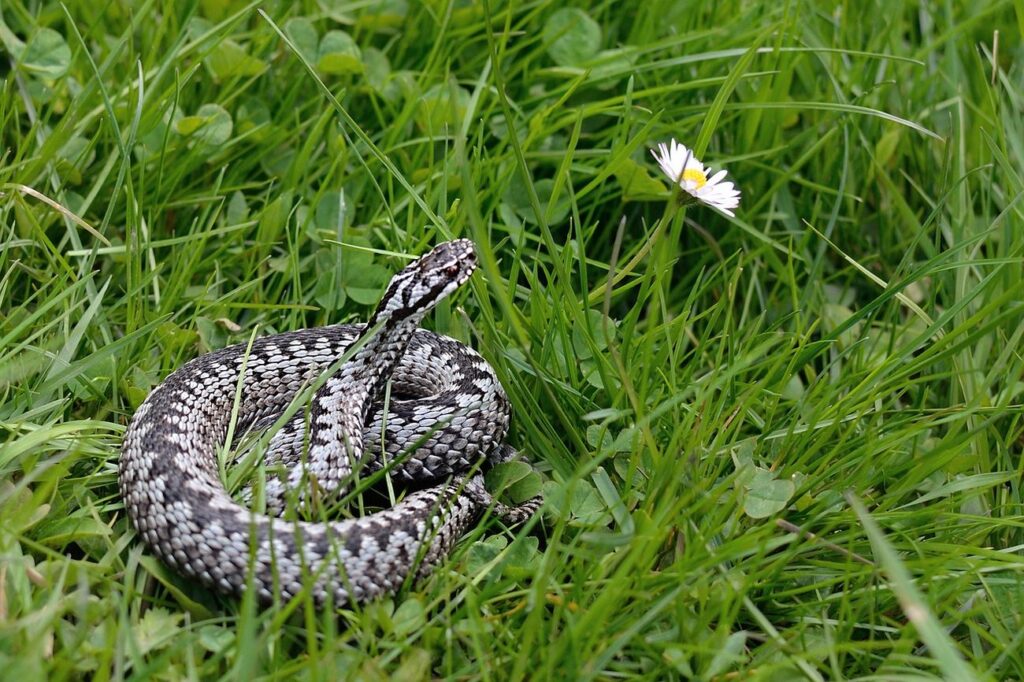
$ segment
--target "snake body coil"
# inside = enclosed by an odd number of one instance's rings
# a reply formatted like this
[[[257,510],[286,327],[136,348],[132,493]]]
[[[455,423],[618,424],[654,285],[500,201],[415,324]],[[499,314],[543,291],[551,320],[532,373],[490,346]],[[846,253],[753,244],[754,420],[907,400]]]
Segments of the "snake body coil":
[[[477,266],[472,244],[465,239],[442,244],[395,275],[367,326],[342,325],[275,335],[210,353],[187,363],[153,390],[131,420],[122,448],[119,483],[129,517],[146,543],[170,566],[223,592],[241,594],[250,584],[263,601],[293,598],[306,586],[319,603],[361,601],[396,590],[407,579],[424,575],[441,561],[488,506],[508,523],[522,522],[539,507],[539,497],[515,508],[499,504],[488,495],[475,465],[506,460],[515,452],[501,442],[508,427],[509,402],[492,369],[478,354],[455,340],[416,328],[427,311],[468,279]],[[271,439],[264,457],[269,469],[285,468],[283,479],[268,477],[264,491],[268,514],[255,513],[231,498],[221,480],[217,456],[229,435],[264,428],[282,414],[299,393],[339,361],[354,343],[360,346],[314,394],[307,410],[299,410]],[[390,508],[362,518],[323,522],[280,519],[290,495],[303,504],[339,496],[354,471],[376,471],[386,465],[393,480],[433,486],[412,493]],[[389,379],[392,393],[386,417],[381,412],[380,398]]]

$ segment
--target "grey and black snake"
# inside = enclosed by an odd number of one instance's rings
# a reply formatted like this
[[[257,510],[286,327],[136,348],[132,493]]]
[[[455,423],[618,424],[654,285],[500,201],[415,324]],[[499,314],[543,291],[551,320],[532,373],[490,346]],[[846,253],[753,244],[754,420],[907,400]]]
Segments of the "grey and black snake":
[[[153,390],[134,415],[125,434],[119,466],[119,484],[129,518],[147,545],[169,566],[222,592],[240,594],[251,587],[262,601],[293,598],[307,588],[316,602],[351,603],[393,592],[407,580],[423,576],[448,556],[455,544],[489,506],[506,523],[520,523],[538,510],[540,498],[512,507],[495,502],[485,489],[480,469],[512,457],[516,452],[502,442],[509,424],[509,402],[492,368],[477,353],[455,340],[417,328],[421,320],[436,303],[467,281],[477,266],[473,245],[467,239],[442,244],[395,275],[367,325],[331,326],[269,336],[200,356],[181,367]],[[262,493],[268,512],[259,514],[234,500],[221,481],[219,454],[229,436],[267,427],[320,376],[322,382],[305,409],[301,409],[272,436],[264,456],[268,471],[284,470],[281,479],[268,475]],[[310,521],[284,519],[286,508],[323,509],[315,503],[340,497],[350,486],[352,475],[384,468],[394,481],[431,486],[408,494],[392,507],[358,519]],[[386,415],[382,414],[382,396],[389,380],[392,395]],[[338,366],[353,343],[358,349]]]

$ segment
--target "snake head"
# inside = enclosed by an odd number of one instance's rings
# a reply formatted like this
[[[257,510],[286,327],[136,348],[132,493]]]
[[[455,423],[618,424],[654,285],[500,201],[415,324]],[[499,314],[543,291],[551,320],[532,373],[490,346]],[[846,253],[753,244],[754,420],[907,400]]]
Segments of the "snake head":
[[[370,320],[369,327],[383,321],[394,323],[412,317],[421,317],[442,299],[457,289],[469,279],[477,267],[477,258],[472,241],[464,238],[442,243],[407,266],[392,278],[385,293]]]

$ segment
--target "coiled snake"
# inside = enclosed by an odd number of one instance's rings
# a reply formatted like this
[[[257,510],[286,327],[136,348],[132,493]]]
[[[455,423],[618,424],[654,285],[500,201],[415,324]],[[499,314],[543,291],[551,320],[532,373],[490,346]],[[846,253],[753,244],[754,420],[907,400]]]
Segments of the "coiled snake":
[[[398,589],[406,579],[423,576],[446,557],[463,534],[488,507],[508,524],[521,522],[538,510],[540,497],[511,508],[494,501],[484,488],[479,466],[509,459],[515,452],[502,442],[509,420],[509,402],[491,367],[474,351],[452,339],[417,328],[433,305],[467,281],[477,266],[475,252],[468,239],[442,243],[395,275],[367,325],[332,326],[275,335],[212,352],[188,362],[153,390],[134,415],[125,435],[119,466],[119,484],[129,518],[147,545],[169,566],[222,592],[240,594],[251,586],[262,601],[293,598],[306,587],[318,603],[363,601]],[[314,393],[307,409],[299,410],[271,438],[264,457],[269,469],[284,468],[284,479],[268,477],[264,490],[267,514],[254,512],[232,499],[221,481],[218,455],[230,433],[242,434],[274,423],[299,393],[340,361],[353,344],[358,348]],[[393,481],[432,486],[409,494],[391,508],[360,518],[318,522],[282,518],[291,497],[306,505],[341,496],[354,472],[373,471],[386,466]],[[389,380],[393,395],[383,416],[381,398]]]

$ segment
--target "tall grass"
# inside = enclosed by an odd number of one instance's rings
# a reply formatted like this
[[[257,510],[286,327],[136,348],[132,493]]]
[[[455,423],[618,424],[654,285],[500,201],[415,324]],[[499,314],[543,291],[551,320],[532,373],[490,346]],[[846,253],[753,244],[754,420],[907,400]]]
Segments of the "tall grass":
[[[576,3],[582,16],[553,1],[177,2],[166,0],[96,3],[7,0],[0,6],[0,578],[0,669],[4,678],[603,679],[1024,679],[1024,508],[1022,504],[1022,166],[1021,4],[1017,2],[715,2]],[[128,525],[115,483],[120,438],[131,413],[165,375],[199,353],[262,334],[363,319],[404,260],[453,235],[473,238],[482,256],[482,274],[428,325],[477,347],[494,366],[513,402],[512,441],[543,476],[546,508],[537,523],[511,531],[491,522],[472,532],[434,576],[388,599],[324,614],[303,603],[268,608],[216,595],[169,571],[145,550]],[[692,146],[706,163],[727,169],[744,194],[735,220],[698,205],[677,209],[647,149],[672,136]]]

